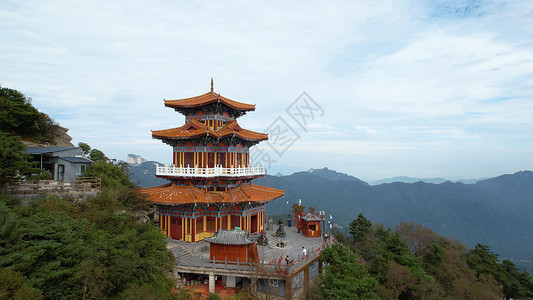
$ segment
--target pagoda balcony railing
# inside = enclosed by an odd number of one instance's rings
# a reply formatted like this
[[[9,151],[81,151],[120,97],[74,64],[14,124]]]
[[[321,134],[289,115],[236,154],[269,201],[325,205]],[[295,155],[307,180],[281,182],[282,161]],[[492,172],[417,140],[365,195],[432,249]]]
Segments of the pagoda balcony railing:
[[[227,168],[220,166],[202,168],[196,167],[177,167],[173,165],[166,165],[162,166],[158,165],[156,167],[156,176],[175,177],[199,177],[203,178],[220,177],[232,177],[255,176],[262,176],[266,174],[265,169],[262,167],[257,166],[241,167],[231,167]]]

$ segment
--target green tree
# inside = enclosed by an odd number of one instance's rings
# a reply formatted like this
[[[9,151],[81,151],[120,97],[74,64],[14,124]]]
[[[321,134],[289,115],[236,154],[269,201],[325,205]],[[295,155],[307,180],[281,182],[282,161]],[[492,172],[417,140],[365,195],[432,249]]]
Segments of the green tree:
[[[89,247],[84,241],[84,234],[77,222],[63,214],[59,214],[49,211],[40,211],[25,218],[21,218],[11,214],[0,225],[0,266],[9,267],[27,277],[31,286],[42,291],[45,297],[54,299],[80,296],[82,292],[82,285],[74,280],[74,275],[79,271],[79,262],[89,255]]]
[[[28,299],[37,300],[42,299],[41,292],[31,287],[26,280],[20,273],[13,270],[9,268],[0,268],[0,299],[5,299],[24,300]]]
[[[80,147],[82,151],[82,153],[84,156],[88,156],[90,154],[91,148],[88,144],[83,142],[79,142],[78,145],[79,149]]]
[[[467,257],[467,261],[470,267],[476,271],[477,276],[480,276],[480,274],[488,274],[493,275],[496,279],[502,271],[502,267],[498,263],[498,255],[492,252],[489,246],[481,244],[477,244],[474,249],[470,250]]]
[[[322,260],[327,264],[325,268],[325,273],[320,275],[321,280],[323,287],[319,289],[318,293],[323,297],[327,299],[378,299],[375,289],[378,282],[369,275],[364,265],[359,262],[356,255],[349,250],[344,246],[336,244],[326,249],[322,253]]]
[[[31,105],[31,98],[26,97],[23,93],[13,89],[0,87],[0,130],[26,138],[30,138],[43,143],[53,143],[53,131],[57,125],[48,115],[41,113]]]
[[[372,224],[366,217],[365,218],[363,213],[359,213],[358,217],[349,224],[349,233],[352,235],[354,243],[363,243],[366,239],[371,229],[372,225]]]
[[[89,158],[95,162],[107,162],[108,160],[108,159],[102,151],[97,149],[92,149],[89,154]]]
[[[122,194],[123,188],[117,192],[111,189],[107,189],[89,201],[77,202],[73,199],[53,197],[40,199],[28,207],[23,207],[11,200],[5,194],[0,194],[0,268],[8,267],[27,278],[26,283],[33,288],[41,291],[45,299],[86,298],[98,299],[107,298],[117,298],[168,299],[173,285],[171,274],[173,258],[171,254],[166,248],[164,237],[150,222],[142,223],[137,221],[126,200],[118,199],[128,194]]]
[[[527,271],[520,272],[516,265],[511,261],[506,259],[501,262],[503,270],[502,274],[499,279],[503,286],[503,291],[505,295],[506,299],[529,299],[533,298],[533,283]]]
[[[121,187],[131,188],[135,186],[130,182],[128,174],[129,174],[129,167],[124,163],[115,163],[103,161],[99,161],[90,165],[85,172],[83,176],[92,177],[96,177],[101,178],[103,187],[114,188],[123,188]]]
[[[29,162],[30,156],[23,152],[25,148],[23,144],[20,142],[20,138],[16,136],[11,136],[4,132],[0,131],[0,188],[4,189],[8,183],[17,182],[21,180],[26,175],[30,175],[33,173],[37,172],[37,169],[33,168],[31,163]]]

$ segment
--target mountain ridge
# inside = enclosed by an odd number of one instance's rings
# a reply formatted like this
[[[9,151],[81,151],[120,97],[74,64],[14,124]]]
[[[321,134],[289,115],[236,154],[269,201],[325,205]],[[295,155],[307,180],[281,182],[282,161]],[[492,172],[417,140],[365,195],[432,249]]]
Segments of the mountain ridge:
[[[412,183],[395,182],[372,185],[355,177],[325,168],[299,172],[283,176],[276,175],[254,180],[255,185],[262,185],[285,190],[285,196],[267,204],[267,210],[271,215],[287,214],[290,207],[301,199],[302,205],[325,211],[333,216],[333,222],[345,228],[361,212],[374,223],[381,223],[391,228],[403,221],[413,221],[432,229],[442,235],[459,240],[471,247],[478,243],[489,245],[502,259],[509,258],[522,268],[533,271],[533,252],[533,232],[528,228],[533,228],[533,221],[530,217],[533,213],[533,171],[521,171],[511,174],[506,174],[469,184],[447,181],[438,184],[428,183],[420,181]],[[143,187],[159,185],[169,182],[155,177],[155,166],[157,162],[147,161],[137,165],[130,164],[133,182],[140,182]]]
[[[532,264],[525,261],[533,261],[533,254],[528,250],[533,248],[533,233],[528,229],[533,227],[533,222],[528,216],[533,213],[533,204],[530,200],[533,193],[533,171],[521,171],[513,174],[507,174],[472,184],[456,183],[448,181],[438,184],[433,184],[421,182],[409,183],[394,182],[373,186],[360,182],[334,181],[326,180],[307,172],[301,172],[279,178],[267,177],[267,185],[276,188],[285,189],[285,198],[280,201],[276,200],[268,204],[268,211],[274,214],[284,214],[288,212],[287,201],[292,205],[296,199],[302,199],[302,205],[316,208],[334,216],[334,222],[344,227],[361,212],[372,221],[393,227],[403,221],[411,221],[422,224],[445,236],[457,239],[472,247],[478,243],[487,244],[504,258],[509,258],[522,267],[532,270]]]

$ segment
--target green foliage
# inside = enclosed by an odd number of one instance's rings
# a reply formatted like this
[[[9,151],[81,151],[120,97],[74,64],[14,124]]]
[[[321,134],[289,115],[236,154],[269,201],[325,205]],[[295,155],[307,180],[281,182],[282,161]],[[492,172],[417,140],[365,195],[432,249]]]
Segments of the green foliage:
[[[365,216],[364,218],[364,214],[360,213],[356,219],[349,223],[349,233],[352,235],[354,243],[363,243],[366,239],[371,228],[372,224]]]
[[[25,175],[29,175],[37,172],[37,169],[33,168],[31,163],[29,163],[30,156],[23,152],[25,148],[23,144],[20,142],[20,138],[16,136],[11,136],[4,132],[0,131],[0,188],[4,188],[7,183],[18,182]]]
[[[49,143],[53,142],[53,133],[57,125],[50,119],[48,115],[41,113],[31,105],[31,98],[27,98],[24,94],[16,90],[7,88],[0,87],[0,130],[10,133],[12,135],[22,136],[24,138],[30,138],[42,143]]]
[[[222,299],[219,295],[211,293],[205,298],[208,300],[220,300]]]
[[[468,265],[476,271],[477,277],[481,274],[497,274],[501,272],[501,267],[498,263],[498,255],[490,251],[490,247],[486,245],[477,244],[474,249],[469,251],[467,258]]]
[[[92,161],[97,162],[107,162],[108,160],[104,153],[100,150],[96,149],[92,149],[91,151],[90,149],[89,157]]]
[[[520,272],[514,263],[509,260],[503,260],[500,264],[498,261],[498,255],[492,252],[487,245],[477,244],[475,248],[469,251],[467,258],[468,265],[475,270],[478,278],[485,276],[493,277],[503,288],[503,292],[507,300],[508,299],[533,299],[533,282],[528,272],[526,271]]]
[[[166,248],[164,237],[151,223],[142,223],[137,221],[132,210],[128,208],[130,204],[128,189],[115,190],[108,189],[100,195],[88,201],[77,202],[73,199],[52,197],[41,199],[32,203],[31,207],[21,207],[0,194],[0,268],[9,268],[27,278],[24,282],[30,287],[41,292],[45,299],[82,298],[169,299],[173,281],[171,277],[172,255]]]
[[[316,290],[323,298],[362,298],[354,289],[361,287],[358,279],[365,278],[375,281],[372,292],[381,299],[503,299],[533,299],[533,281],[526,271],[520,271],[510,260],[498,261],[498,255],[490,251],[488,246],[478,244],[474,249],[467,251],[461,243],[447,239],[418,224],[402,222],[394,231],[379,224],[374,225],[361,214],[358,216],[359,222],[353,221],[354,229],[360,229],[359,224],[365,224],[363,232],[355,237],[365,236],[356,242],[343,236],[341,232],[334,233],[338,240],[345,244],[342,248],[332,247],[323,252],[323,260],[327,263],[326,274],[321,276],[322,291]],[[355,255],[350,249],[354,249],[360,256]]]
[[[357,256],[342,245],[334,245],[322,251],[322,258],[324,262],[328,264],[325,268],[325,274],[320,275],[323,286],[319,291],[320,295],[327,299],[378,299],[377,295],[374,291],[378,282],[369,275],[365,267],[357,260]]]
[[[134,185],[130,182],[128,174],[129,170],[127,164],[123,163],[117,163],[102,161],[97,161],[89,166],[85,172],[83,176],[90,177],[96,177],[101,178],[103,187],[114,188],[132,188]]]
[[[31,287],[31,286],[26,280],[23,275],[9,268],[0,268],[0,299],[6,299],[23,300],[28,299],[37,300],[42,299],[41,292],[37,290]]]
[[[82,151],[82,153],[84,156],[88,156],[90,154],[91,148],[88,144],[83,142],[79,142],[78,145],[79,149],[80,147]]]
[[[14,215],[10,216],[2,226],[0,249],[0,266],[9,266],[27,277],[31,286],[42,291],[46,298],[64,298],[75,295],[81,295],[82,287],[81,283],[73,280],[73,276],[79,271],[79,262],[90,253],[88,247],[84,242],[85,238],[80,226],[72,219],[67,216],[49,211],[39,211],[25,218],[18,218]]]

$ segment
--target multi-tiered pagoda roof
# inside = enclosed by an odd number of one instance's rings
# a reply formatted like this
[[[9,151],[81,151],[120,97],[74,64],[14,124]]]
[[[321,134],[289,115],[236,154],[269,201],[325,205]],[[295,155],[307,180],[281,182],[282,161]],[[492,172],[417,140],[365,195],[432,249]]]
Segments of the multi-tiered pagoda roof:
[[[188,241],[195,241],[211,236],[219,230],[241,229],[250,232],[259,232],[263,230],[265,218],[265,204],[284,195],[284,191],[250,183],[254,178],[265,176],[266,172],[261,166],[251,166],[249,148],[257,143],[269,139],[267,134],[244,129],[238,124],[236,119],[255,109],[255,105],[243,103],[226,98],[214,92],[211,82],[211,91],[196,97],[174,100],[164,100],[164,104],[185,115],[186,120],[183,126],[168,129],[152,131],[152,137],[173,146],[173,162],[169,165],[156,167],[156,176],[170,180],[169,184],[156,187],[140,189],[155,205],[160,217],[160,228],[167,236]]]
[[[201,122],[195,119],[192,119],[183,126],[164,130],[158,130],[152,131],[152,137],[165,141],[183,139],[181,140],[205,136],[206,137],[211,137],[217,139],[232,137],[237,137],[246,141],[257,142],[269,139],[267,134],[252,131],[241,128],[237,121],[231,121],[222,127],[217,129],[213,129]]]

